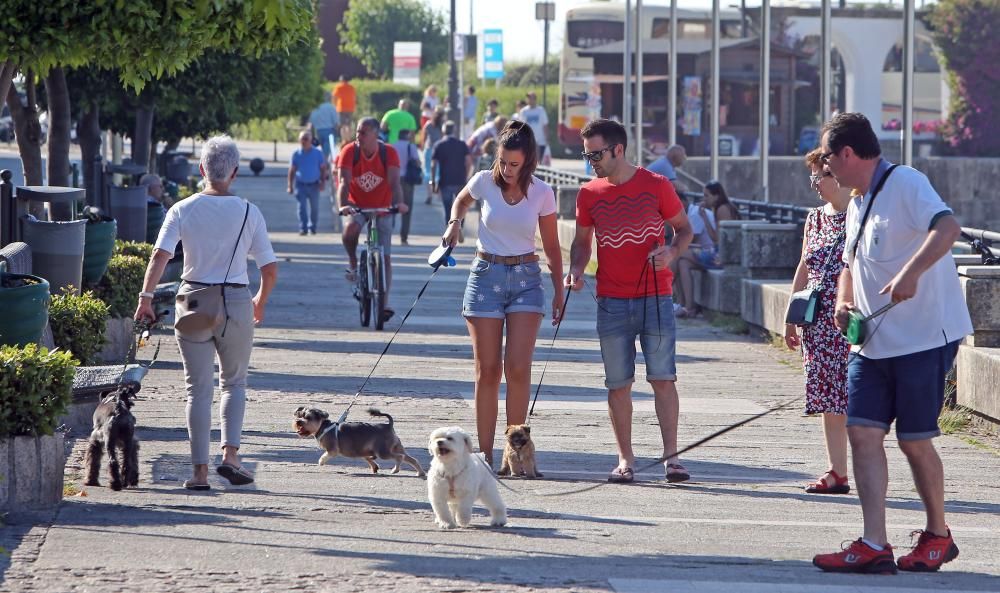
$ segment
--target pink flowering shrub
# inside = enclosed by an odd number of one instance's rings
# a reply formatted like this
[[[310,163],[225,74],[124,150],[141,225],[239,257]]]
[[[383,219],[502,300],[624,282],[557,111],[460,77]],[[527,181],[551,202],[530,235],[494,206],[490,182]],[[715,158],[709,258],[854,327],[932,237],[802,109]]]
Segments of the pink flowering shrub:
[[[950,115],[939,127],[944,139],[961,154],[972,156],[1000,156],[1000,63],[1000,44],[996,40],[996,32],[1000,30],[1000,3],[992,0],[940,0],[934,7],[928,21],[944,67],[951,92]]]

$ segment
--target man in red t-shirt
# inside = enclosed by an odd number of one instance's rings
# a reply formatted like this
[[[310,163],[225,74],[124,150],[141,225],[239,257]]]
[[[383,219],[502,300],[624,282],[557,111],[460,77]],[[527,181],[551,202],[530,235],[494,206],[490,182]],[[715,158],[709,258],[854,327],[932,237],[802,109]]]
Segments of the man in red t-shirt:
[[[619,452],[619,465],[609,475],[610,482],[631,482],[634,478],[634,455],[631,442],[632,416],[631,388],[635,372],[635,339],[639,338],[646,365],[646,378],[653,387],[657,414],[665,455],[670,455],[665,468],[667,481],[674,482],[686,481],[690,476],[676,456],[679,405],[676,387],[675,328],[671,294],[672,275],[669,264],[686,250],[692,238],[692,231],[674,187],[666,178],[631,164],[624,157],[627,141],[624,126],[611,120],[601,119],[588,123],[581,132],[585,151],[583,155],[592,165],[597,178],[582,187],[577,198],[576,231],[571,250],[570,270],[565,285],[579,291],[582,287],[585,267],[590,260],[592,240],[596,232],[598,261],[597,278],[597,327],[605,369],[610,414]],[[674,229],[672,244],[665,245],[665,224]]]
[[[404,202],[400,179],[400,164],[397,152],[392,146],[382,144],[378,139],[379,121],[373,118],[364,118],[357,124],[357,140],[343,147],[337,157],[337,165],[339,172],[338,202],[340,214],[348,215],[356,208],[387,208],[395,204],[404,215],[409,209]],[[343,230],[342,241],[349,258],[349,267],[345,276],[350,283],[356,281],[357,259],[356,252],[359,235],[366,221],[363,215],[353,214]],[[391,242],[393,218],[390,214],[381,214],[376,221],[380,244],[383,250],[386,272],[386,287],[385,304],[389,303],[389,291],[391,284]],[[384,319],[388,320],[395,312],[386,305]]]

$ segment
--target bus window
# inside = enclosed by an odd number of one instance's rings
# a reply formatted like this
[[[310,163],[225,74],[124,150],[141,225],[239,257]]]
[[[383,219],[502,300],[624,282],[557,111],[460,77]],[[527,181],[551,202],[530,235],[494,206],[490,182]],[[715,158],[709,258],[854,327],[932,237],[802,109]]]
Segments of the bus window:
[[[567,42],[570,47],[586,49],[624,40],[624,24],[620,22],[613,22],[592,20],[567,21]]]

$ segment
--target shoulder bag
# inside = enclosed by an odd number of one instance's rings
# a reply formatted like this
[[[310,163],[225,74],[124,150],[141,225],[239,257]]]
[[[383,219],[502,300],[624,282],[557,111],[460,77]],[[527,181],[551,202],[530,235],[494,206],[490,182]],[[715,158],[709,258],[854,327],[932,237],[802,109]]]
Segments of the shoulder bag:
[[[249,202],[247,202],[243,222],[235,242],[230,262],[223,283],[207,284],[196,282],[184,282],[175,297],[175,307],[176,317],[174,325],[175,329],[181,332],[188,332],[211,329],[219,325],[228,323],[228,313],[225,300],[225,287],[234,285],[228,285],[228,276],[241,238],[247,221],[249,210]]]
[[[818,309],[818,303],[821,289],[815,288],[796,292],[792,294],[786,314],[786,323],[801,326],[811,325],[815,322]],[[874,190],[865,210],[854,242],[851,248],[851,258],[856,254],[858,244],[875,198],[881,190],[890,174],[899,165],[891,165],[883,175]],[[831,252],[821,270],[825,271],[831,260],[831,256],[837,251],[835,247]],[[844,234],[837,239],[837,244],[844,239]]]

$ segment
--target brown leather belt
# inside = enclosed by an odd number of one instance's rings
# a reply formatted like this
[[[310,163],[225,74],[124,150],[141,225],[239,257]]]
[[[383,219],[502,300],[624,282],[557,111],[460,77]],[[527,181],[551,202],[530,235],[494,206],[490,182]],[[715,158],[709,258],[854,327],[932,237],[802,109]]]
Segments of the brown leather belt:
[[[539,260],[539,256],[533,253],[516,256],[499,256],[480,251],[477,251],[477,257],[481,259],[495,264],[514,265],[537,262]]]

